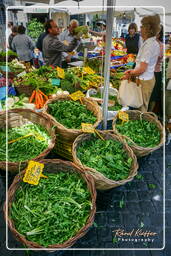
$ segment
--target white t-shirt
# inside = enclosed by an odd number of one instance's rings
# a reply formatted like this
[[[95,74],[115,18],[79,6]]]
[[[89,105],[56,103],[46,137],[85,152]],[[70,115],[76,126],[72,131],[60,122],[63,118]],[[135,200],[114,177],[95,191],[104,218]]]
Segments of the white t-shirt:
[[[145,72],[139,76],[139,79],[144,80],[149,80],[153,78],[154,77],[154,73],[155,67],[158,57],[160,54],[160,48],[159,44],[156,40],[156,37],[151,37],[144,41],[139,50],[136,60],[136,67],[140,67],[139,66],[141,62],[149,63]]]

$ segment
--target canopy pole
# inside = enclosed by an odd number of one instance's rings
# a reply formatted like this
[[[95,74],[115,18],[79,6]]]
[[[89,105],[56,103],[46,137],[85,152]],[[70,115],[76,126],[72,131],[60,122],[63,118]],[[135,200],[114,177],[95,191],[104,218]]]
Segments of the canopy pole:
[[[114,0],[107,0],[107,6],[110,8],[107,8],[107,12],[106,27],[106,40],[105,53],[104,72],[104,82],[103,101],[103,105],[102,109],[103,117],[103,129],[107,129],[107,124],[108,100],[108,95],[110,79],[110,62],[111,54],[112,38],[112,34],[114,15]]]

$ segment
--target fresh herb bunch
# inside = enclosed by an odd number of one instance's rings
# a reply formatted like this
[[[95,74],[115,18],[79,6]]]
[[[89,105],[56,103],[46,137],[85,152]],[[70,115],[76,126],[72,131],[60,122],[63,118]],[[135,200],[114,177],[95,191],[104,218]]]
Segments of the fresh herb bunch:
[[[44,25],[35,18],[33,19],[28,22],[28,27],[27,25],[28,30],[28,34],[30,37],[35,39],[39,37],[39,36],[44,30]]]
[[[85,225],[89,216],[92,204],[91,202],[90,193],[84,180],[83,180],[78,173],[64,172],[62,170],[57,173],[43,173],[49,178],[45,179],[40,179],[39,184],[35,186],[25,183],[21,183],[20,187],[16,190],[15,199],[10,210],[10,216],[14,222],[17,231],[25,236],[27,240],[35,242],[45,247],[54,244],[59,244],[63,243],[72,237],[76,235],[79,230]]]
[[[39,89],[45,93],[46,95],[50,95],[54,93],[56,93],[56,89],[46,77],[47,76],[42,76],[38,75],[37,71],[33,71],[31,72],[26,74],[20,77],[16,77],[13,82],[15,87],[20,86],[31,86],[35,89]]]
[[[128,122],[124,122],[124,124],[121,124],[121,120],[118,120],[116,124],[116,128],[118,131],[120,133],[128,137],[132,140],[138,145],[142,147],[154,147],[159,144],[160,140],[160,132],[156,125],[154,123],[144,120],[129,120]],[[128,142],[128,144],[131,144],[131,142]]]
[[[86,107],[86,106],[79,103],[80,102],[75,102],[71,100],[60,100],[53,103],[49,104],[48,103],[49,112],[58,122],[62,124],[66,127],[70,129],[80,129],[81,127],[81,123],[87,123],[94,124],[97,120],[97,119],[93,114],[93,112],[89,111]]]
[[[17,57],[18,56],[17,53],[11,50],[8,50],[7,52],[7,56],[16,56]],[[1,51],[0,54],[1,57],[5,57],[6,56],[6,52],[5,51]]]
[[[44,151],[48,146],[50,138],[49,134],[47,132],[42,126],[34,124],[27,124],[19,127],[9,128],[8,131],[8,142],[29,134],[32,134],[32,136],[26,137],[12,143],[8,143],[8,161],[13,162],[17,162],[29,160],[34,158]],[[0,161],[5,161],[6,159],[6,131],[1,129],[0,132]]]
[[[112,140],[103,140],[95,138],[94,138],[90,140],[86,140],[81,143],[77,149],[77,156],[80,160],[82,164],[95,169],[100,172],[105,176],[110,179],[115,180],[119,180],[126,179],[129,175],[130,170],[132,162],[132,158],[129,157],[125,151],[122,144],[118,141]]]

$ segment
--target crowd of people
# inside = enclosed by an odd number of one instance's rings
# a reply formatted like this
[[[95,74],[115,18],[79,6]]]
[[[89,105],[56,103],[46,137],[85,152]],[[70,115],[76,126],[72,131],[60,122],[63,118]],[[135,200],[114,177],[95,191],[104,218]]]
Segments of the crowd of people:
[[[161,24],[159,15],[155,15],[151,16],[144,16],[141,21],[140,33],[138,33],[138,28],[135,23],[131,23],[128,28],[128,33],[125,39],[125,44],[128,54],[136,54],[136,61],[133,69],[125,71],[124,79],[130,79],[134,78],[141,85],[143,98],[143,104],[140,110],[143,111],[153,111],[157,106],[162,104],[162,84],[163,78],[162,74],[163,52],[163,28]],[[45,23],[45,31],[41,33],[35,45],[31,38],[25,34],[26,28],[22,25],[18,26],[13,26],[9,23],[9,31],[11,28],[11,32],[9,36],[9,48],[17,53],[21,61],[30,62],[32,65],[33,59],[33,50],[36,48],[42,54],[42,58],[45,64],[55,66],[66,67],[67,63],[71,62],[71,56],[74,56],[77,60],[77,51],[76,51],[80,44],[80,36],[74,34],[74,29],[79,26],[79,22],[76,20],[72,20],[67,28],[62,33],[54,20],[50,19]],[[96,25],[102,28],[100,33],[89,29],[89,34],[102,37],[105,41],[106,33],[106,23],[103,21]],[[171,109],[170,102],[170,92],[166,91],[166,97],[167,95],[166,103],[170,106],[169,109]],[[168,81],[170,78],[170,59],[169,62],[167,74]],[[171,115],[167,107],[168,115]],[[72,55],[69,53],[72,52]]]

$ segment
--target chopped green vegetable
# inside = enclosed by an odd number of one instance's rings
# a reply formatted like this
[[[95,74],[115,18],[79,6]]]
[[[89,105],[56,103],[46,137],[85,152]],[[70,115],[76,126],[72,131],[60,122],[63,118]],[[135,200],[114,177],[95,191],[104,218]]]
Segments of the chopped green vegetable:
[[[9,128],[8,131],[8,142],[10,142],[18,138],[20,138],[26,135],[31,134],[32,134],[32,136],[26,137],[18,140],[12,143],[8,143],[8,161],[15,162],[17,162],[29,160],[34,158],[44,151],[48,146],[48,145],[50,138],[49,134],[47,132],[42,126],[34,124],[27,124],[19,127]],[[0,130],[0,161],[5,161],[6,159],[6,131],[1,129]]]
[[[82,164],[95,169],[100,172],[108,178],[114,180],[119,180],[126,179],[129,175],[130,169],[132,164],[132,160],[127,154],[123,148],[123,146],[119,141],[111,140],[103,140],[95,138],[92,139],[83,141],[78,147],[77,150],[77,157],[81,160]]]
[[[21,182],[19,187],[16,192],[14,201],[10,210],[10,216],[14,223],[17,231],[25,236],[27,240],[35,242],[45,247],[54,244],[59,244],[63,243],[72,237],[76,235],[79,230],[85,225],[89,216],[92,204],[91,201],[90,193],[84,180],[80,176],[80,175],[74,172],[64,172],[60,169],[58,173],[42,173],[48,177],[47,179],[41,179],[37,186]]]
[[[160,143],[160,132],[156,125],[156,124],[153,123],[145,120],[130,120],[121,124],[123,122],[120,120],[118,120],[116,124],[116,128],[118,132],[128,137],[138,145],[142,147],[154,147]],[[129,140],[128,143],[129,144],[130,144]]]
[[[88,123],[93,124],[95,123],[97,119],[92,112],[87,109],[85,105],[80,104],[79,102],[75,102],[71,100],[64,100],[60,101],[61,100],[57,101],[48,105],[48,112],[53,116],[54,116],[57,121],[62,124],[66,127],[70,129],[80,129],[81,127],[81,123]]]

